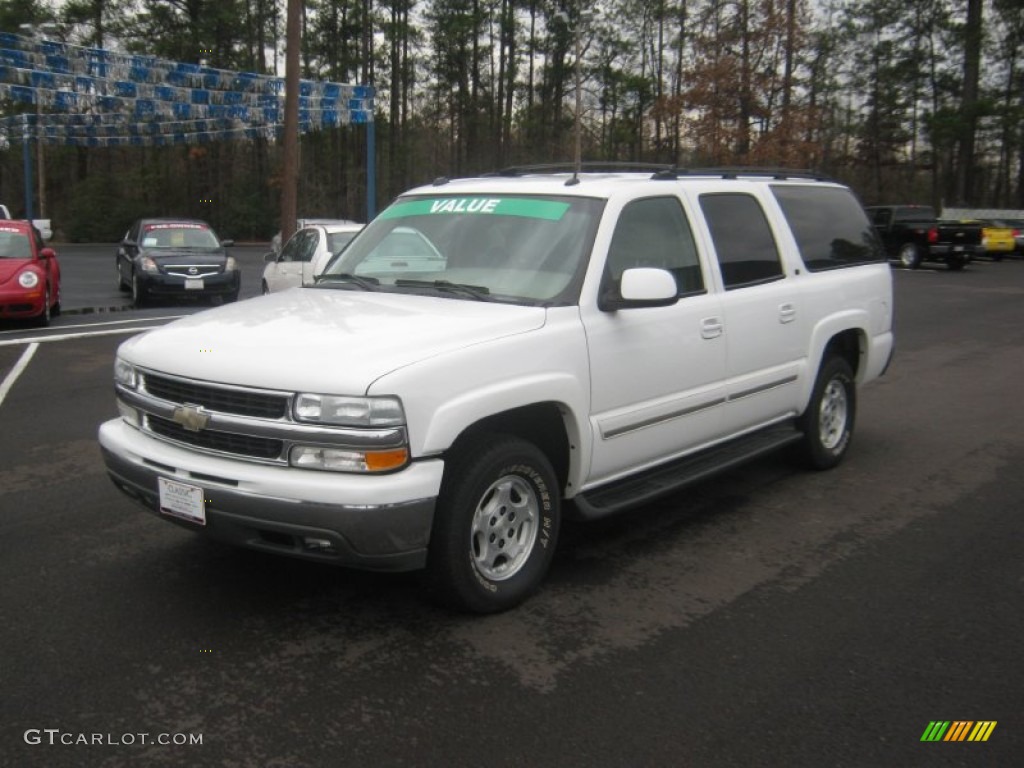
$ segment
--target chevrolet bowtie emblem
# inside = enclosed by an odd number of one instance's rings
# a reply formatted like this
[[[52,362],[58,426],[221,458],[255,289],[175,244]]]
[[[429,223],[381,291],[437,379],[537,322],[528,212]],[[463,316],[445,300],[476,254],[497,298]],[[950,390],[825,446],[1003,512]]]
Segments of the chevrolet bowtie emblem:
[[[182,426],[187,430],[197,432],[206,428],[210,420],[210,416],[203,411],[201,407],[183,406],[175,408],[173,413],[172,420]]]

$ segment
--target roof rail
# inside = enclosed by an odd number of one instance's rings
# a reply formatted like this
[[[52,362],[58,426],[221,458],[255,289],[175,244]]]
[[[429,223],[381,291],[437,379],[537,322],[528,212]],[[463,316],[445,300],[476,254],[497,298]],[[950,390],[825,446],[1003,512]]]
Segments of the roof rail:
[[[651,178],[657,180],[674,180],[689,176],[716,176],[726,179],[735,179],[741,177],[758,177],[782,180],[791,179],[806,179],[820,181],[833,181],[831,177],[813,170],[755,166],[729,166],[684,168],[673,164],[621,161],[585,161],[578,167],[571,162],[521,165],[507,167],[502,169],[481,174],[484,177],[516,177],[532,173],[567,173],[604,171],[609,172],[652,171]]]
[[[766,177],[780,180],[791,179],[808,179],[820,181],[828,181],[833,180],[826,175],[812,170],[775,167],[741,166],[722,166],[720,167],[690,168],[683,168],[675,170],[678,176],[719,176],[724,179],[735,179],[742,176],[753,177]]]
[[[573,162],[521,165],[508,167],[495,171],[483,174],[483,176],[496,176],[513,177],[531,173],[545,172],[550,173],[562,172],[567,173],[593,171],[662,171],[676,168],[671,164],[622,161],[583,161],[578,168]]]

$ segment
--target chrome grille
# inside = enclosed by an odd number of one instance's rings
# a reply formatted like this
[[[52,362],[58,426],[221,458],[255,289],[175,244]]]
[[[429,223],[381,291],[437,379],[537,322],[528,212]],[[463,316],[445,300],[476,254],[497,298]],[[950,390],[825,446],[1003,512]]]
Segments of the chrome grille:
[[[199,278],[206,277],[218,274],[222,271],[220,267],[216,265],[163,265],[163,269],[165,273],[172,275],[190,278]]]
[[[238,415],[274,419],[284,418],[288,411],[288,396],[197,383],[146,372],[142,377],[146,391],[159,398],[176,403],[202,406],[209,410]]]
[[[213,430],[191,431],[170,420],[148,414],[145,419],[149,431],[164,438],[208,450],[266,460],[279,459],[284,449],[283,440],[249,436]]]

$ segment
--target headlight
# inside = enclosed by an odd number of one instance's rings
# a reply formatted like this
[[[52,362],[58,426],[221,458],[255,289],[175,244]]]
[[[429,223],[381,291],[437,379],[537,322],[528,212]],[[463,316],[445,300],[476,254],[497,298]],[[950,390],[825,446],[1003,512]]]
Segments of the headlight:
[[[120,358],[116,358],[114,368],[115,381],[119,384],[128,389],[136,389],[138,385],[138,377],[135,367]]]
[[[20,286],[27,289],[35,288],[40,282],[38,275],[34,271],[26,270],[19,275],[18,280]]]
[[[229,255],[226,260],[225,269],[226,272],[230,272],[237,271],[238,268],[237,263],[235,258]]]
[[[409,456],[407,447],[378,450],[363,450],[296,445],[291,449],[289,459],[291,465],[298,468],[330,471],[364,473],[386,472],[399,469],[408,463]]]
[[[157,273],[159,270],[156,263],[152,258],[147,256],[148,257],[142,257],[139,261],[139,265],[141,270],[148,273]]]
[[[406,421],[400,399],[393,397],[355,397],[335,396],[301,393],[295,398],[294,413],[296,420],[308,422],[354,427],[402,426]]]

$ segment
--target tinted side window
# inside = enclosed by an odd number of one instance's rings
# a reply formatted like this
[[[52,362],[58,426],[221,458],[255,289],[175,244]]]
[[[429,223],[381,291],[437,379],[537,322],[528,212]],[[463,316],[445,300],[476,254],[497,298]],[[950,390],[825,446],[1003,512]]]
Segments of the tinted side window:
[[[306,237],[305,232],[301,231],[292,236],[285,245],[280,254],[279,261],[284,262],[292,262],[301,261],[301,254],[306,242]]]
[[[810,271],[818,271],[885,260],[874,230],[857,200],[847,190],[835,188],[819,188],[777,185],[771,188],[781,207],[797,242],[804,263]]]
[[[321,235],[317,230],[307,230],[298,258],[299,261],[306,262],[311,261],[319,243]]]
[[[726,289],[757,284],[781,278],[783,274],[777,247],[766,218],[758,201],[750,195],[731,193],[701,195],[700,204],[711,232]]]
[[[653,267],[667,270],[675,276],[678,296],[704,291],[704,282],[691,229],[679,201],[672,197],[636,200],[626,205],[619,217],[609,250],[606,272],[609,278],[617,283],[625,269],[636,267]]]

